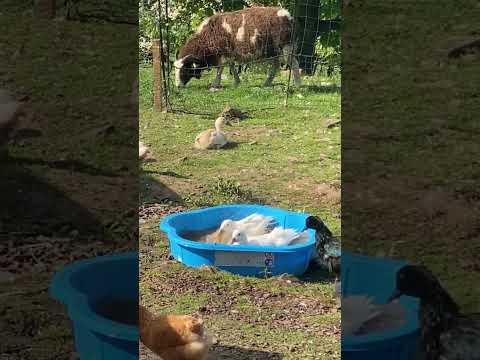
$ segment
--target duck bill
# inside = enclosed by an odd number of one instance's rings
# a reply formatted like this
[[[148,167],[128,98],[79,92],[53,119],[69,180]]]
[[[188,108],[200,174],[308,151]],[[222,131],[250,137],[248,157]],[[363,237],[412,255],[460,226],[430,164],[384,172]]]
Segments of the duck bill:
[[[402,292],[397,289],[396,289],[389,298],[388,297],[387,303],[390,303],[399,298],[403,295]]]

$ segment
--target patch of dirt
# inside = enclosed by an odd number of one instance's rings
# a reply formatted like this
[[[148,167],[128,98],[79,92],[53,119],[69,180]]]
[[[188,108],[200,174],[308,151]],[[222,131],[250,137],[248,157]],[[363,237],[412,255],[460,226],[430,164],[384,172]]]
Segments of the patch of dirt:
[[[176,199],[190,193],[195,192],[201,192],[204,190],[205,186],[188,178],[160,175],[162,176],[158,176],[158,181],[169,189],[168,191],[178,195],[172,197]]]
[[[190,315],[201,317],[205,322],[207,332],[217,339],[211,349],[209,359],[277,359],[290,358],[315,359],[317,358],[301,355],[302,349],[309,338],[317,339],[319,335],[323,337],[331,337],[333,342],[340,337],[340,324],[319,321],[318,316],[331,316],[339,311],[334,302],[324,301],[312,295],[290,294],[274,285],[276,281],[272,278],[272,290],[261,288],[252,283],[247,279],[230,280],[226,281],[221,272],[212,272],[208,269],[189,269],[185,268],[169,269],[169,263],[157,263],[156,270],[142,276],[142,286],[149,288],[141,297],[141,302],[156,312],[162,312],[160,309],[175,305],[176,301],[184,296],[189,299],[204,298],[198,305],[197,309],[192,308]],[[306,335],[301,344],[289,345],[273,342],[255,331],[251,335],[243,332],[256,327],[261,331],[266,326],[272,329]],[[154,355],[142,346],[140,358],[144,360],[155,359]],[[292,287],[304,286],[301,281],[291,282]],[[287,286],[285,281],[278,279],[278,283]],[[238,324],[232,328],[230,324]]]
[[[77,260],[110,254],[116,252],[132,251],[136,249],[130,244],[126,243],[107,243],[93,240],[86,243],[79,240],[73,237],[62,237],[64,238],[43,236],[27,237],[10,235],[8,240],[5,240],[0,243],[0,268],[15,274],[25,274],[38,272],[45,273],[49,273],[59,270],[64,266]],[[75,236],[78,232],[74,230],[69,234]]]
[[[140,259],[140,273],[143,274],[151,268],[157,265],[168,261],[168,250],[165,246],[159,252],[159,238],[162,238],[163,236],[159,229],[159,222],[161,218],[170,214],[185,210],[184,206],[173,206],[170,204],[142,204],[139,208],[140,238],[141,246],[139,247]]]
[[[246,282],[239,281],[226,284],[219,284],[220,275],[207,280],[201,273],[186,270],[175,272],[175,278],[165,275],[160,276],[156,274],[142,276],[142,283],[155,293],[159,294],[156,300],[156,306],[166,305],[171,302],[171,298],[162,300],[160,294],[169,294],[174,298],[181,295],[188,294],[196,295],[203,294],[208,294],[208,302],[197,311],[202,316],[207,316],[228,314],[232,318],[239,321],[246,321],[252,324],[257,323],[261,324],[267,319],[278,325],[294,328],[303,326],[299,318],[305,316],[323,315],[332,312],[333,304],[325,304],[321,300],[303,296],[288,294],[284,292],[273,292],[262,289]],[[252,310],[247,312],[240,311],[244,300]]]
[[[237,128],[234,127],[225,129],[228,137],[233,141],[239,143],[248,143],[254,145],[264,138],[272,134],[271,130],[265,126],[251,125],[247,127]]]
[[[320,184],[315,187],[314,192],[315,196],[324,202],[333,205],[340,204],[341,200],[341,190],[339,186],[330,184],[322,183],[324,184]]]
[[[184,211],[185,207],[179,205],[175,206],[168,204],[154,203],[156,204],[144,204],[139,207],[139,218],[145,220],[153,217],[160,218],[177,212]]]
[[[152,178],[147,178],[149,179],[144,180],[142,185],[142,189],[144,201],[151,203],[159,203],[167,201],[171,202],[180,203],[183,201],[182,198],[177,191],[166,185],[162,182],[157,181]]]
[[[342,126],[341,125],[341,120],[337,119],[326,119],[324,122],[324,126],[329,129],[336,127]]]

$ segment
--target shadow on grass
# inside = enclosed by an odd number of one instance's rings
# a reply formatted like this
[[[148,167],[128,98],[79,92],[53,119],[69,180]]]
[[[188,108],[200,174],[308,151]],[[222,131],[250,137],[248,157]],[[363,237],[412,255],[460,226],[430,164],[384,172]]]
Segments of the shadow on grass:
[[[230,150],[234,149],[238,147],[240,143],[238,142],[229,141],[221,150]]]
[[[142,172],[145,174],[151,174],[167,176],[182,179],[187,179],[190,177],[183,175],[179,174],[172,171],[159,171],[143,170]]]
[[[332,93],[340,93],[341,91],[341,87],[337,85],[328,85],[324,86],[318,85],[303,85],[302,88],[307,90],[308,92],[315,93],[325,93],[323,94]]]
[[[211,348],[209,359],[224,360],[246,359],[265,360],[279,360],[283,359],[282,354],[256,350],[251,350],[243,348],[231,346],[215,346]]]
[[[197,149],[195,150],[199,153],[203,153],[207,151],[213,152],[211,151],[217,151],[232,150],[237,148],[241,143],[242,142],[237,142],[228,140],[228,142],[226,145],[219,149],[215,149],[201,150]]]
[[[1,161],[2,175],[0,179],[0,190],[2,206],[0,206],[0,223],[1,233],[20,236],[37,235],[51,236],[56,235],[65,236],[71,231],[75,230],[79,231],[79,239],[88,238],[93,235],[101,239],[105,233],[101,221],[82,205],[71,199],[63,192],[34,175],[15,160],[10,158]]]
[[[30,165],[38,165],[47,166],[51,168],[63,170],[68,170],[95,176],[117,177],[121,175],[116,173],[103,170],[82,162],[74,160],[62,160],[48,161],[41,159],[37,159],[23,158],[17,157],[19,158],[15,158],[15,162],[19,164]]]
[[[160,203],[173,202],[180,205],[184,204],[183,198],[177,193],[161,182],[154,178],[151,174],[157,174],[157,172],[147,172],[141,169],[140,180],[140,205]],[[172,176],[178,178],[185,178],[184,176],[177,174],[173,172],[167,172],[170,174],[167,176]],[[163,176],[167,174],[162,173]]]
[[[319,265],[315,263],[310,263],[310,264],[307,270],[299,279],[304,282],[309,283],[333,283],[335,280],[335,276],[326,269]]]

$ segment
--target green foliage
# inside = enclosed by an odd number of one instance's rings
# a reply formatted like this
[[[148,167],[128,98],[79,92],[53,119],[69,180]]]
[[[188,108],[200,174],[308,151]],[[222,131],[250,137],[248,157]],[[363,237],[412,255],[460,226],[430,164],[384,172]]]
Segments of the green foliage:
[[[325,73],[329,76],[333,74],[341,71],[341,38],[339,32],[331,32],[320,37],[316,44],[317,64],[317,71],[325,70]]]
[[[188,207],[202,207],[230,203],[246,203],[267,204],[315,214],[323,219],[334,233],[340,233],[340,205],[324,199],[317,191],[318,184],[338,184],[340,176],[340,153],[341,127],[329,128],[325,126],[327,119],[341,119],[340,79],[338,75],[328,78],[319,74],[304,79],[304,86],[293,91],[288,101],[288,107],[283,107],[288,72],[279,73],[271,90],[260,87],[265,79],[265,73],[250,71],[242,74],[242,84],[234,88],[232,78],[225,79],[223,91],[211,92],[207,90],[214,74],[194,80],[171,99],[176,109],[212,114],[208,115],[184,114],[180,112],[165,114],[153,111],[153,68],[141,66],[140,71],[140,139],[156,154],[161,154],[162,162],[143,164],[151,177],[171,188],[182,198]],[[249,118],[224,129],[231,144],[227,149],[204,151],[196,150],[193,146],[195,137],[203,130],[212,128],[214,120],[227,104],[250,114]],[[144,187],[142,199],[150,199],[153,187]],[[160,174],[172,171],[189,179],[182,179]],[[179,97],[186,98],[184,103]]]
[[[158,2],[155,1],[150,4],[144,1],[140,1],[139,4],[139,57],[140,61],[150,60],[150,48],[152,39],[158,38],[159,35],[158,30]]]
[[[294,15],[296,0],[167,0],[159,0],[141,0],[139,4],[139,48],[141,61],[151,61],[150,46],[151,40],[159,37],[159,24],[164,30],[163,34],[164,40],[170,44],[170,58],[175,58],[175,50],[182,46],[195,31],[204,19],[220,11],[229,11],[241,9],[247,6],[281,6],[288,9]],[[340,35],[332,33],[319,35],[318,43],[316,48],[319,59],[322,63],[327,63],[329,68],[336,69],[340,68]],[[320,13],[320,19],[335,19],[340,17],[340,7],[337,0],[317,0],[321,4]]]

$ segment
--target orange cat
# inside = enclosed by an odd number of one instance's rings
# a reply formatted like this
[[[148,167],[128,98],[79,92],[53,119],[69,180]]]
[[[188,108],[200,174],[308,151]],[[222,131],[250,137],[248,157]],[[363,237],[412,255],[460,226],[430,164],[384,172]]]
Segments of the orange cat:
[[[205,360],[207,356],[209,347],[204,335],[202,320],[190,316],[178,315],[168,315],[164,316],[158,315],[154,315],[141,305],[139,305],[139,317],[140,339],[145,346],[165,360]]]

